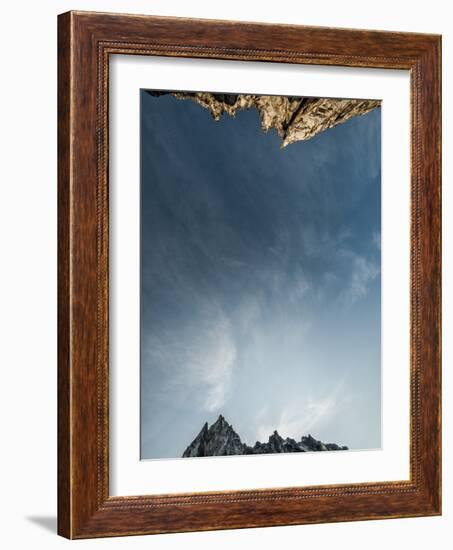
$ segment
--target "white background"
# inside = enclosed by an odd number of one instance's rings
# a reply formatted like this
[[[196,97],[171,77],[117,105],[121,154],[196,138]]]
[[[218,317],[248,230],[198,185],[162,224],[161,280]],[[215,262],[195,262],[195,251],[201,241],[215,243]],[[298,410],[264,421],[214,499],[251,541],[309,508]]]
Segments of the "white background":
[[[0,386],[1,451],[0,492],[1,543],[4,548],[59,548],[71,545],[84,548],[172,548],[180,546],[189,550],[209,548],[263,548],[312,546],[320,549],[336,547],[352,549],[409,546],[413,549],[450,548],[453,519],[453,474],[448,466],[453,460],[451,439],[452,399],[445,399],[453,390],[453,376],[447,367],[452,360],[452,345],[447,336],[451,332],[452,246],[451,238],[453,213],[451,202],[452,161],[446,158],[452,147],[453,119],[447,98],[452,96],[453,20],[447,1],[401,2],[382,0],[378,3],[358,1],[290,2],[286,0],[275,2],[232,0],[221,2],[163,0],[159,1],[55,1],[25,2],[18,0],[2,4],[0,112],[1,159],[0,166],[0,233],[1,253],[0,316],[1,328],[0,363],[4,377]],[[56,14],[69,9],[80,9],[334,26],[442,33],[444,77],[444,214],[444,332],[444,513],[443,517],[290,527],[73,542],[55,536],[56,496],[56,159]]]

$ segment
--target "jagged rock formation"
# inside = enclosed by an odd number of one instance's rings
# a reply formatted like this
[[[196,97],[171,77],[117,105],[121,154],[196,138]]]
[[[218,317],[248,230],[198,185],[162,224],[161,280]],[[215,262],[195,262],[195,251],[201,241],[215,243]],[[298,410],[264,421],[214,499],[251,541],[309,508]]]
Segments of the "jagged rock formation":
[[[202,92],[175,92],[171,94],[182,100],[190,99],[204,108],[208,109],[215,120],[219,120],[224,113],[234,117],[238,110],[256,108],[260,116],[262,129],[266,132],[274,127],[282,140],[282,148],[297,141],[310,139],[319,133],[344,122],[355,116],[362,115],[381,105],[379,100],[314,98],[305,97],[238,94],[221,94]],[[157,96],[164,95],[171,92],[150,91],[150,95]]]
[[[198,435],[187,448],[182,457],[222,456],[244,454],[247,446],[241,442],[239,435],[234,431],[232,426],[228,424],[221,414],[215,423],[208,428],[208,423],[206,422]]]
[[[302,437],[300,441],[287,437],[285,440],[275,431],[269,438],[267,443],[256,442],[253,448],[242,442],[239,436],[221,414],[216,421],[209,428],[207,421],[198,435],[186,449],[183,454],[183,457],[196,457],[261,454],[303,452],[348,450],[347,446],[340,446],[334,443],[324,443],[315,439],[310,435]]]

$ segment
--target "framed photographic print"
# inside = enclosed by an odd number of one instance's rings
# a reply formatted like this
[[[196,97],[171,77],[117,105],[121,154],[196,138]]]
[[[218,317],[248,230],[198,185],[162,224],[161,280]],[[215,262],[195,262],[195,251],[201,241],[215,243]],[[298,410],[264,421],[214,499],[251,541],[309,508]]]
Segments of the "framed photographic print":
[[[59,15],[59,385],[58,531],[67,538],[78,538],[435,515],[441,514],[440,243],[441,184],[440,173],[440,37],[432,35],[77,12]]]

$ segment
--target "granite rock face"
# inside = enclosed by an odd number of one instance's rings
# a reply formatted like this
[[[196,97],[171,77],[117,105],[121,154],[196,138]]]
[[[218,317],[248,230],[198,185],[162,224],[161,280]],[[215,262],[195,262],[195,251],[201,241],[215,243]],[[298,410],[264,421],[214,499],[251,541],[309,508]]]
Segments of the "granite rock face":
[[[246,446],[242,443],[238,434],[234,431],[232,426],[227,423],[223,416],[220,415],[215,423],[208,428],[208,423],[205,423],[199,434],[187,448],[182,457],[225,456],[230,455],[245,454],[244,450]]]
[[[225,114],[234,117],[239,110],[256,108],[260,116],[262,130],[266,132],[274,127],[282,141],[282,147],[298,141],[310,139],[321,132],[344,122],[355,116],[362,115],[380,106],[380,100],[316,98],[287,96],[275,96],[240,94],[220,94],[204,92],[175,92],[171,94],[181,100],[192,100],[204,108],[208,109],[214,119],[219,120],[221,116]],[[150,91],[150,95],[157,96],[164,95],[171,92]]]
[[[209,428],[207,423],[205,423],[199,434],[186,449],[183,454],[183,457],[196,457],[242,455],[281,453],[327,451],[349,450],[347,446],[340,446],[334,443],[324,443],[314,438],[310,435],[302,437],[300,441],[287,437],[285,440],[275,430],[266,443],[256,442],[252,448],[241,441],[240,437],[221,414],[215,422]]]

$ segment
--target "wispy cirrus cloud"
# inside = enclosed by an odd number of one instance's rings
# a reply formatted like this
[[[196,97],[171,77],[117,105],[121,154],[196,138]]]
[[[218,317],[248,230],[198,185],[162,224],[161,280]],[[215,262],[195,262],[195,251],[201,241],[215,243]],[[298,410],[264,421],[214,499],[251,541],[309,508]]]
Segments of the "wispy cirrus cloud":
[[[372,241],[375,246],[380,250],[381,248],[381,233],[377,231],[374,231],[372,235]]]
[[[331,420],[333,416],[339,414],[341,406],[344,401],[343,391],[344,387],[344,380],[342,379],[335,384],[327,394],[315,396],[309,394],[302,397],[300,401],[296,403],[292,402],[287,405],[281,410],[277,423],[273,422],[268,423],[263,421],[266,417],[267,409],[261,410],[256,419],[257,423],[256,429],[257,439],[261,441],[266,441],[270,434],[276,429],[282,437],[291,437],[295,439],[299,439],[312,431],[316,431]]]
[[[188,395],[195,397],[199,407],[208,412],[215,412],[224,405],[233,374],[237,352],[230,322],[220,306],[208,301],[198,305],[198,312],[194,306],[194,326],[170,330],[160,330],[145,337],[143,358],[146,364],[153,364],[155,369],[159,368],[164,376],[171,368],[171,376],[165,376],[166,385],[161,388],[160,398],[163,402],[167,399],[179,400]]]
[[[202,336],[205,341],[204,346],[198,349],[192,348],[187,367],[188,376],[191,378],[190,382],[204,386],[203,408],[208,412],[214,412],[220,409],[224,404],[231,379],[236,357],[236,347],[232,338],[228,320],[223,317]]]
[[[371,282],[379,275],[380,270],[377,264],[372,260],[348,250],[343,249],[339,251],[338,255],[346,260],[350,266],[350,275],[346,287],[340,293],[339,298],[342,303],[347,306],[351,306],[359,300],[367,296]]]

